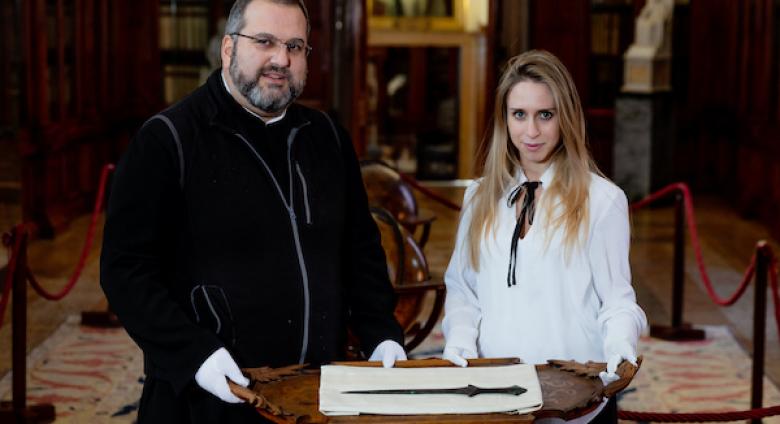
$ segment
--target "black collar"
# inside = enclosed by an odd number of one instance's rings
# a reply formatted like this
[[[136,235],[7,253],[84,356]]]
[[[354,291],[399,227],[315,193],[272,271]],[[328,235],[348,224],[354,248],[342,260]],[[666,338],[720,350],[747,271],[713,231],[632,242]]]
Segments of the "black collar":
[[[221,69],[216,69],[209,77],[205,85],[213,107],[210,118],[209,124],[242,132],[242,128],[253,123],[267,125],[263,121],[245,109],[227,92],[221,74]],[[285,117],[281,120],[269,125],[275,125],[283,123],[292,127],[300,127],[309,121],[303,115],[303,108],[294,101],[288,108]]]

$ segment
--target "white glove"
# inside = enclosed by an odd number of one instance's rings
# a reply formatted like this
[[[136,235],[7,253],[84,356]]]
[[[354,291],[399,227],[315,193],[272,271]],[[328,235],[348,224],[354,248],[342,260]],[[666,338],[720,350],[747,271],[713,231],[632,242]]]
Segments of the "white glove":
[[[392,368],[397,360],[407,360],[407,357],[402,346],[395,341],[391,340],[386,340],[378,344],[369,358],[369,361],[376,361],[381,360],[384,368]]]
[[[623,341],[615,343],[611,343],[609,347],[605,349],[607,354],[607,364],[606,371],[600,372],[599,376],[605,386],[620,379],[620,376],[616,374],[617,368],[624,359],[633,365],[637,367],[637,360],[634,347],[630,343]]]
[[[244,377],[235,361],[233,359],[228,351],[224,347],[217,350],[205,360],[196,373],[195,378],[197,384],[205,390],[224,401],[230,403],[239,403],[244,401],[233,394],[230,389],[227,382],[226,377],[241,386],[247,387],[249,383],[248,379]]]
[[[468,363],[467,359],[472,359],[478,357],[477,353],[468,349],[456,347],[448,346],[444,349],[442,358],[450,361],[455,365],[462,367],[467,367]]]

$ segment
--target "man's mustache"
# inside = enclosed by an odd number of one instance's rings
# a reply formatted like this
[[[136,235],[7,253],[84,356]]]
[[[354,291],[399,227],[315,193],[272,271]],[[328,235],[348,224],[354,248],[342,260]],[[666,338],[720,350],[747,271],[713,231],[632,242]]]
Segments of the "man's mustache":
[[[256,77],[258,79],[265,73],[272,72],[282,74],[286,79],[291,79],[292,75],[288,67],[283,67],[275,65],[268,65],[258,70]]]

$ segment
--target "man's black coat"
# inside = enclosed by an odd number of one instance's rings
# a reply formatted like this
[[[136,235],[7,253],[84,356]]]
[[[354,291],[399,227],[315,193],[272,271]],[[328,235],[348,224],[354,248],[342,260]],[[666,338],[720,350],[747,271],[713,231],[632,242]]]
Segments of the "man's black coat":
[[[152,119],[137,133],[116,169],[108,208],[101,262],[101,282],[112,309],[144,353],[147,381],[143,404],[154,409],[171,401],[169,414],[184,407],[193,420],[205,420],[209,414],[195,411],[213,402],[214,420],[228,406],[194,385],[194,374],[205,359],[220,347],[226,346],[241,367],[278,366],[304,362],[318,364],[342,358],[348,324],[358,334],[363,352],[370,353],[379,342],[388,338],[402,343],[402,331],[393,316],[395,302],[376,225],[370,215],[355,153],[346,132],[336,126],[322,113],[294,103],[281,121],[267,125],[241,107],[227,92],[218,70],[195,93],[163,112],[164,119]],[[156,420],[148,409],[139,416]],[[178,134],[179,148],[169,122]]]

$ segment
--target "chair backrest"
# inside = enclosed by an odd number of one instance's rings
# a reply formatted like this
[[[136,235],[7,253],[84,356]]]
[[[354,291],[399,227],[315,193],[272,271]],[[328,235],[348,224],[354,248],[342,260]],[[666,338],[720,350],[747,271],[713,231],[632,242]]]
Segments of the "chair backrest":
[[[380,231],[383,249],[386,255],[389,278],[396,288],[407,284],[424,282],[430,280],[430,275],[427,261],[423,253],[410,233],[402,226],[388,210],[372,206],[371,211]],[[404,331],[410,329],[415,323],[418,316],[422,310],[424,297],[416,294],[399,294],[395,314]]]
[[[395,169],[381,161],[369,160],[361,162],[361,171],[368,198],[369,205],[385,208],[397,219],[403,222],[406,218],[418,216],[418,205],[411,187],[404,181]]]

